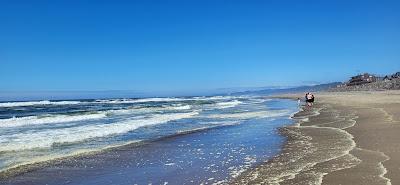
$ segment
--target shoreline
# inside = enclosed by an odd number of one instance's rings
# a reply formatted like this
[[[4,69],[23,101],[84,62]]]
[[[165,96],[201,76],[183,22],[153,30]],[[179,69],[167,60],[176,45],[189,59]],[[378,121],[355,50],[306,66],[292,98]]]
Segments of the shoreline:
[[[177,137],[183,136],[195,133],[203,132],[209,130],[232,126],[237,124],[227,124],[225,125],[219,125],[212,127],[207,127],[190,130],[185,130],[177,133],[173,135],[168,135],[148,140],[143,140],[131,141],[124,144],[109,146],[100,149],[92,150],[85,150],[69,155],[49,159],[45,159],[10,167],[0,171],[0,180],[8,178],[32,171],[50,166],[59,163],[63,161],[69,161],[78,159],[83,158],[90,157],[104,153],[111,152],[114,150],[123,150],[127,148],[132,148],[139,147],[152,144]]]
[[[117,184],[148,183],[152,182],[157,184],[166,182],[173,183],[184,182],[188,183],[201,182],[225,184],[244,171],[259,163],[278,154],[285,141],[284,137],[278,134],[275,129],[288,124],[289,114],[298,110],[293,108],[296,102],[287,100],[279,100],[270,104],[277,109],[292,110],[287,115],[274,118],[264,117],[260,119],[248,119],[240,123],[232,122],[221,125],[217,125],[210,127],[203,127],[190,130],[182,130],[173,135],[169,135],[149,141],[141,141],[126,145],[118,146],[99,151],[90,152],[77,155],[59,158],[48,161],[24,165],[0,172],[0,183],[9,184],[37,183],[56,184],[64,182],[72,182],[76,184],[83,181],[87,184],[104,184],[111,181]],[[262,146],[270,146],[268,150],[264,150]],[[200,171],[192,165],[200,167]],[[188,176],[189,173],[197,176]],[[267,120],[270,124],[264,124]],[[294,123],[291,119],[289,124]]]
[[[232,184],[368,184],[398,184],[400,180],[395,174],[399,172],[400,158],[400,145],[396,143],[400,138],[394,130],[400,131],[400,125],[398,121],[400,108],[400,91],[381,91],[379,92],[345,92],[341,93],[323,92],[317,94],[317,101],[312,110],[304,109],[294,115],[293,119],[297,120],[296,124],[280,128],[280,133],[287,138],[281,154],[266,162],[244,173],[232,182]],[[304,96],[301,94],[272,96],[276,98],[283,98],[293,99]],[[382,129],[382,133],[373,133],[378,129]]]
[[[400,144],[398,144],[400,129],[400,91],[387,91],[369,92],[322,92],[316,94],[316,102],[311,109],[300,107],[298,112],[291,115],[294,124],[279,127],[278,133],[287,139],[281,145],[281,151],[265,162],[260,161],[257,165],[249,168],[231,181],[221,181],[221,183],[238,184],[337,184],[388,185],[400,183],[400,178],[396,176],[400,171]],[[148,145],[155,141],[140,141],[119,146],[110,147],[104,150],[85,153],[53,160],[20,166],[12,169],[0,172],[0,178],[4,180],[39,169],[61,166],[76,168],[76,160],[90,161],[91,156],[107,154],[106,158],[122,152],[131,155],[127,151],[138,145]],[[201,133],[202,129],[183,131],[171,136],[154,139],[163,141],[173,139],[181,135],[187,136],[193,133]],[[271,97],[278,99],[296,99],[303,96],[302,94],[290,94]],[[230,125],[221,125],[222,129]],[[77,176],[77,180],[83,177]],[[78,173],[71,173],[78,176]]]

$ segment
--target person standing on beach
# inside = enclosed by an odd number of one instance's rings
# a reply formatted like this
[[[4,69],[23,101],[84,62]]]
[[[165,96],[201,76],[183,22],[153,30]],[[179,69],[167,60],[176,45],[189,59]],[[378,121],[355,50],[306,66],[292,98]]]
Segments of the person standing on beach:
[[[308,92],[308,94],[307,92],[305,97],[306,99],[307,106],[311,107],[313,105],[314,99],[314,95]]]
[[[313,105],[314,101],[314,95],[312,93],[311,96],[312,97],[310,101],[311,101],[311,105]]]
[[[297,98],[297,101],[299,108],[301,104],[301,99],[299,98]]]

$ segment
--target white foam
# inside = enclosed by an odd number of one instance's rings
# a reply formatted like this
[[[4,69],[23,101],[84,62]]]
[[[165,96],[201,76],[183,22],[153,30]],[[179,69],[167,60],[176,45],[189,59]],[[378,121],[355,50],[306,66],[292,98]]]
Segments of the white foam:
[[[4,119],[0,119],[0,128],[5,127],[15,127],[31,125],[38,125],[42,124],[59,123],[70,122],[97,119],[105,118],[107,114],[101,113],[97,113],[95,114],[75,115],[55,115],[44,117],[33,116],[14,118]]]
[[[171,109],[178,110],[187,110],[191,109],[191,106],[189,105],[180,105],[178,106],[174,106],[170,107]]]
[[[380,178],[386,181],[386,185],[392,185],[391,181],[392,180],[384,176],[386,175],[388,171],[387,170],[384,166],[383,163],[388,160],[391,160],[389,159],[391,158],[384,153],[379,151],[375,151],[380,153],[381,153],[381,154],[385,159],[382,161],[378,163],[378,168],[379,168],[381,173],[379,175]]]
[[[236,178],[251,167],[257,161],[255,157],[246,156],[244,159],[244,164],[242,165],[237,166],[233,166],[229,168],[230,172],[229,172],[231,176],[233,179]]]
[[[300,126],[298,127],[305,128],[314,128],[325,129],[334,130],[342,134],[350,141],[350,145],[348,146],[343,146],[342,151],[339,150],[337,155],[328,157],[325,159],[312,162],[302,166],[297,166],[297,169],[293,169],[293,171],[285,174],[285,173],[280,175],[282,176],[275,177],[275,179],[278,183],[283,181],[285,176],[289,179],[293,178],[298,174],[303,171],[305,171],[320,163],[325,162],[342,157],[346,155],[348,155],[352,156],[357,163],[361,163],[361,160],[350,154],[350,151],[354,149],[356,146],[353,135],[352,135],[346,131],[339,128],[327,127],[321,127],[313,125],[314,126]],[[316,184],[322,182],[322,178],[327,174],[320,173],[318,176]],[[320,110],[318,110],[316,116],[320,114]],[[349,168],[353,166],[349,166],[345,168]],[[311,115],[311,116],[315,116],[315,115]]]
[[[122,99],[100,100],[96,100],[97,103],[101,103],[118,104],[122,104],[139,103],[156,102],[164,102],[181,101],[189,100],[191,99],[179,98],[144,98],[142,99]]]
[[[265,111],[247,112],[238,113],[220,114],[215,114],[207,116],[209,118],[214,118],[227,119],[231,118],[240,119],[261,118],[277,117],[284,116],[289,114],[291,113],[287,110],[282,110],[278,111]]]
[[[123,109],[115,110],[111,110],[105,111],[107,115],[108,114],[113,114],[118,115],[127,114],[131,114],[148,113],[160,111],[175,110],[190,110],[192,107],[189,105],[173,105],[173,106],[155,107],[136,108]]]
[[[233,99],[237,97],[231,96],[214,96],[210,97],[196,97],[192,99],[199,100],[222,100]]]
[[[0,107],[13,107],[26,106],[43,105],[69,105],[82,103],[79,101],[51,101],[45,100],[43,101],[37,101],[19,102],[8,102],[0,103]]]
[[[259,98],[261,99],[254,99],[250,100],[252,101],[252,103],[258,104],[262,103],[273,100],[271,99]]]
[[[86,153],[95,152],[107,149],[110,149],[126,145],[140,142],[142,140],[133,140],[124,143],[111,145],[95,149],[91,148],[91,149],[86,148],[84,149],[79,149],[65,153],[55,153],[44,156],[34,156],[30,155],[15,159],[12,159],[12,161],[3,163],[0,167],[0,172],[20,166],[32,164],[51,160],[59,158],[60,159],[64,157],[73,156]],[[11,153],[11,155],[15,155],[13,154]],[[28,152],[30,151],[25,151]]]
[[[216,103],[216,107],[214,108],[222,109],[235,107],[243,102],[236,100],[233,101],[226,102],[222,102]]]
[[[125,99],[107,100],[103,102],[106,103],[138,103],[155,102],[164,102],[179,101],[183,101],[186,99],[172,98],[146,98],[142,99]]]
[[[206,130],[208,129],[217,128],[221,126],[225,126],[236,125],[240,123],[239,121],[223,121],[221,122],[206,122],[206,124],[210,124],[213,126],[206,126],[192,129],[186,130],[179,130],[178,129],[177,134],[181,134],[193,132]]]
[[[178,98],[174,97],[166,98],[153,98],[131,99],[99,99],[93,102],[94,103],[105,103],[114,104],[135,103],[157,102],[167,102],[180,101],[201,100],[222,100],[233,99],[236,97],[230,96],[215,96],[211,97],[204,97],[182,98]],[[44,100],[42,101],[37,101],[15,102],[4,102],[0,103],[0,107],[14,107],[25,106],[44,105],[70,105],[82,103],[89,103],[91,102],[71,101],[52,101]]]
[[[177,101],[175,102],[183,101],[202,100],[221,100],[232,99],[235,97],[229,96],[214,96],[212,97],[203,97],[183,98],[178,98],[174,97],[166,98],[152,98],[132,99],[101,99],[94,101],[97,103],[107,103],[114,104],[133,103],[138,103],[157,102],[172,102]]]
[[[205,122],[200,124],[204,124],[217,125],[229,126],[227,125],[235,125],[240,123],[240,121],[215,121],[211,122]]]
[[[109,136],[114,135],[123,134],[136,129],[140,127],[158,124],[166,123],[170,121],[187,118],[189,118],[198,114],[198,112],[191,112],[187,113],[175,113],[159,115],[153,115],[152,117],[140,119],[123,121],[110,124],[90,125],[51,130],[46,130],[35,132],[22,133],[10,135],[0,135],[0,151],[14,151],[41,148],[47,148],[51,147],[55,144],[70,143],[77,142],[89,139]]]

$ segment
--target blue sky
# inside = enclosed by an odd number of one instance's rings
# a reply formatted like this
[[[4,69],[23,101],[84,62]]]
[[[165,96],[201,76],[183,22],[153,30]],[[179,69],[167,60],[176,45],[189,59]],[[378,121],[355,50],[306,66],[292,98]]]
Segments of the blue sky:
[[[176,1],[103,1],[99,0],[81,1],[33,1],[1,0],[0,8],[0,91],[26,92],[31,91],[91,91],[130,90],[144,92],[192,92],[231,87],[255,87],[277,85],[289,86],[347,80],[348,76],[361,72],[384,74],[400,71],[400,1],[350,1],[345,0],[331,1],[287,1],[283,0],[251,1],[204,0]]]

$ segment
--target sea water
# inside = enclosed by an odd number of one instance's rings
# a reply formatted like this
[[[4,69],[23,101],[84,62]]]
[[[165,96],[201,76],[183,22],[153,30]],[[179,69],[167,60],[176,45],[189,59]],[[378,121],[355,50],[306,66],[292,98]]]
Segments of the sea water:
[[[277,128],[293,123],[289,117],[298,110],[296,102],[289,100],[271,99],[255,96],[214,96],[210,97],[187,97],[128,99],[113,99],[54,101],[0,102],[0,172],[23,165],[45,161],[66,161],[52,165],[58,170],[46,170],[51,177],[36,178],[36,183],[55,184],[67,179],[70,184],[86,182],[84,184],[132,184],[199,183],[225,183],[239,175],[253,166],[266,161],[279,153],[286,138],[279,135]],[[33,176],[37,175],[35,171],[15,177],[21,182],[25,176]],[[71,162],[76,169],[72,172],[63,170],[67,166],[71,168]],[[72,162],[67,158],[83,155]],[[96,154],[86,154],[95,150]],[[56,172],[63,175],[50,175]],[[45,170],[48,166],[36,171]],[[13,184],[11,179],[8,183]]]

